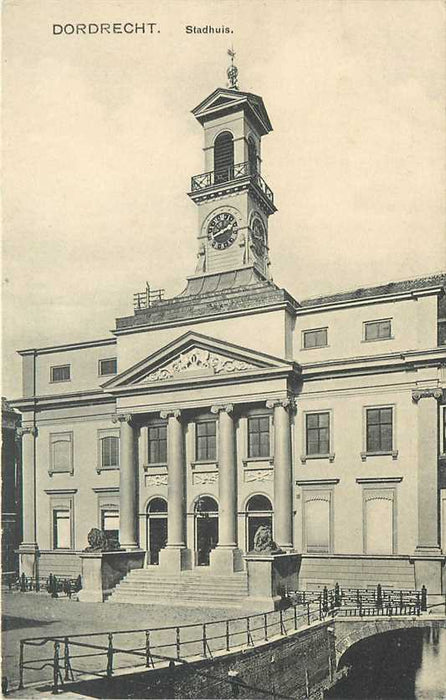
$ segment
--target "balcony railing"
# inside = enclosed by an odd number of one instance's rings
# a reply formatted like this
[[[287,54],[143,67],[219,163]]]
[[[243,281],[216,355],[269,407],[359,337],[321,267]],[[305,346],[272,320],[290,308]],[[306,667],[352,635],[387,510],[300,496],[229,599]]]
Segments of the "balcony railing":
[[[270,202],[274,205],[274,194],[256,169],[252,165],[249,161],[242,163],[229,166],[229,167],[196,175],[191,178],[191,191],[195,192],[206,189],[213,186],[231,182],[243,178],[250,178],[259,188]]]

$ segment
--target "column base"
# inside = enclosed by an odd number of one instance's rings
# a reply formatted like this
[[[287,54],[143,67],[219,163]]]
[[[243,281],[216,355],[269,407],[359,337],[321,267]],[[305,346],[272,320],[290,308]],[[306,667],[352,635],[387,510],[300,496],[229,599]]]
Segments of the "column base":
[[[19,556],[19,567],[20,575],[24,573],[26,577],[36,577],[38,570],[38,564],[37,560],[38,556],[38,547],[37,543],[21,543],[18,550]]]
[[[415,586],[418,591],[424,585],[427,590],[429,595],[436,595],[442,593],[442,570],[445,560],[445,556],[441,554],[440,547],[420,547],[415,550],[413,559],[415,576]]]
[[[184,570],[190,570],[192,567],[192,554],[190,549],[178,547],[171,547],[167,546],[159,551],[159,570],[165,573],[178,573]]]
[[[210,552],[210,572],[224,575],[241,571],[244,569],[242,552],[237,547],[220,547],[218,546]]]

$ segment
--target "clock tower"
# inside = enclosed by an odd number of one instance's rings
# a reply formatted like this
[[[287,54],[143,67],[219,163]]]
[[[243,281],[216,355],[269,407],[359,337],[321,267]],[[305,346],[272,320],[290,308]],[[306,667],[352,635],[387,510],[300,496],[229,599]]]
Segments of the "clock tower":
[[[192,176],[189,196],[198,208],[198,260],[195,274],[189,278],[189,282],[205,277],[231,272],[239,273],[240,279],[246,278],[247,273],[264,280],[270,280],[268,245],[268,218],[276,210],[273,193],[261,175],[261,139],[273,129],[262,99],[255,94],[239,91],[237,84],[237,69],[233,63],[234,53],[230,51],[232,63],[228,70],[229,87],[217,89],[197,106],[192,112],[204,129],[204,173]]]

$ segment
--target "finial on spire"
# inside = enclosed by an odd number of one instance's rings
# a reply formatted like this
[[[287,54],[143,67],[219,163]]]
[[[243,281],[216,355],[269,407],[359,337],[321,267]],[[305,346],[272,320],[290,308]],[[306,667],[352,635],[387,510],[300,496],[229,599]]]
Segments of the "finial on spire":
[[[232,46],[227,52],[231,59],[231,65],[227,68],[228,86],[230,89],[239,90],[237,81],[238,75],[238,69],[234,63],[234,59],[236,54]]]

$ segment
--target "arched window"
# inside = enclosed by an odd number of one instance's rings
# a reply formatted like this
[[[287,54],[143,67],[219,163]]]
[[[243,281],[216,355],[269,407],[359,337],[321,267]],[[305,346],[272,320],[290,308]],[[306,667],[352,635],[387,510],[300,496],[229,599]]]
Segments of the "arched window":
[[[249,172],[251,175],[257,173],[258,168],[257,155],[257,148],[254,140],[252,136],[248,136],[248,150]]]
[[[164,498],[158,497],[154,497],[149,502],[146,509],[146,548],[148,552],[148,560],[150,564],[155,565],[159,564],[159,552],[166,546],[167,540],[167,513],[168,507],[167,502]]]
[[[208,566],[210,562],[210,551],[215,548],[218,542],[218,505],[215,499],[209,496],[200,496],[195,503],[194,508],[195,533],[196,564],[199,566]]]
[[[226,131],[219,134],[215,140],[214,145],[214,171],[215,183],[221,183],[232,179],[234,170],[234,145],[232,133]]]
[[[269,527],[273,532],[273,511],[271,501],[264,495],[259,494],[257,495],[253,495],[248,501],[246,507],[246,529],[247,551],[252,551],[254,547],[254,537],[259,527],[264,526]]]

